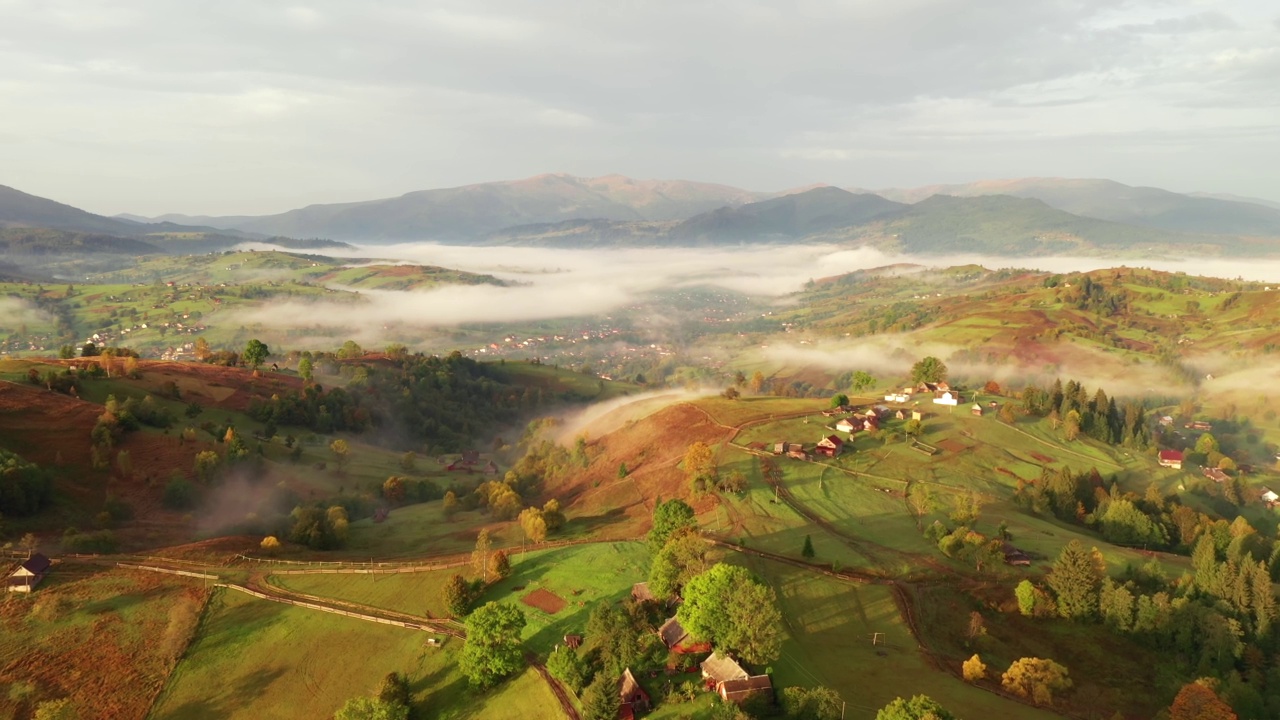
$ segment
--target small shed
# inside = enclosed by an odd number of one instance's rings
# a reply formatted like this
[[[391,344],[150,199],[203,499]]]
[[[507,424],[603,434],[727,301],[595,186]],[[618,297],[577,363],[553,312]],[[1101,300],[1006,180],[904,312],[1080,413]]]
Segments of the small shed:
[[[571,649],[577,649],[582,645],[583,637],[578,634],[568,634],[563,637],[564,644]]]
[[[8,592],[23,592],[30,593],[48,572],[52,564],[49,558],[42,554],[36,553],[31,555],[14,570],[8,579],[7,588]]]
[[[971,414],[974,416],[979,417],[983,416],[984,412],[983,408],[980,404],[976,403],[971,407]]]

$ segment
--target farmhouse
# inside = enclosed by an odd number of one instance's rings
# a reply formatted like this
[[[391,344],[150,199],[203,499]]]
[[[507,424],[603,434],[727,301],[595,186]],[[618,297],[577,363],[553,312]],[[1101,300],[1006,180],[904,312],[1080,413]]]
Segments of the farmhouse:
[[[911,396],[910,394],[901,393],[895,394],[891,393],[884,396],[884,400],[887,402],[904,403],[908,402]]]
[[[953,406],[958,406],[958,396],[949,391],[946,391],[934,398],[933,403],[941,405]]]
[[[1280,494],[1276,493],[1267,487],[1264,486],[1260,488],[1260,499],[1269,507],[1274,506],[1280,499]]]
[[[826,437],[819,441],[815,449],[816,454],[834,458],[839,455],[843,448],[844,443],[838,436],[832,435]]]
[[[735,680],[744,680],[749,677],[748,673],[732,658],[717,651],[713,653],[705,660],[700,665],[702,676],[710,687],[715,687],[723,682]]]
[[[1205,432],[1209,431],[1213,428],[1210,423],[1205,421],[1193,421],[1195,422],[1187,423],[1184,427],[1188,429]]]
[[[848,418],[845,418],[836,423],[835,428],[838,431],[848,433],[853,433],[862,428],[862,423],[860,422],[855,423],[855,421]]]
[[[984,412],[983,408],[980,404],[976,403],[971,407],[971,415],[978,417],[982,417]]]
[[[51,566],[51,560],[42,554],[35,553],[22,563],[9,577],[7,587],[8,592],[23,592],[30,593],[48,572]]]
[[[1158,461],[1161,466],[1176,469],[1181,469],[1184,457],[1182,452],[1174,450],[1162,450],[1158,456]]]
[[[767,693],[772,695],[773,691],[770,677],[766,675],[760,675],[738,680],[733,680],[722,682],[717,685],[717,692],[725,702],[741,703],[749,697],[759,693]]]
[[[1223,470],[1216,468],[1204,468],[1203,473],[1205,477],[1217,483],[1225,482],[1229,477]]]
[[[650,698],[637,681],[628,667],[619,680],[618,689],[621,702],[619,713],[619,718],[634,718],[637,713],[647,711],[650,707]]]

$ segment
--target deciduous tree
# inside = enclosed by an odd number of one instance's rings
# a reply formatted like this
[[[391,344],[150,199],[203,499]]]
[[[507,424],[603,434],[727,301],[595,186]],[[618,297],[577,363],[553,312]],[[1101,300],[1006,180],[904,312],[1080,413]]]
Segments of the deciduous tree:
[[[481,577],[482,582],[487,584],[491,549],[491,543],[488,531],[487,529],[481,529],[478,534],[476,543],[472,555],[472,568],[475,573]]]
[[[975,654],[963,663],[962,670],[964,679],[969,682],[977,682],[985,679],[987,672],[987,667],[978,654]]]
[[[761,583],[745,568],[718,564],[707,571],[690,579],[683,592],[684,601],[677,613],[680,622],[694,637],[710,641],[723,650],[735,652],[750,663],[763,664],[777,657],[780,646],[781,617],[773,589]]]
[[[1051,660],[1038,658],[1024,657],[1014,662],[1002,676],[1002,686],[1008,691],[1042,705],[1052,705],[1054,694],[1069,689],[1073,684],[1065,667]]]
[[[917,695],[908,700],[899,697],[877,712],[875,720],[956,720],[955,716],[944,708],[936,701],[926,695]]]
[[[947,366],[938,358],[931,356],[927,356],[913,365],[911,377],[913,382],[918,383],[924,382],[937,383],[946,379],[948,372]]]
[[[454,574],[442,589],[442,598],[448,611],[452,617],[460,618],[466,615],[469,610],[471,599],[471,587],[460,574]]]
[[[563,683],[575,694],[581,693],[589,675],[589,671],[586,664],[574,649],[566,645],[557,645],[548,658],[546,666],[550,675]]]
[[[678,596],[684,585],[693,577],[705,571],[708,566],[707,545],[697,533],[685,527],[671,537],[655,557],[651,566],[649,577],[649,590],[658,598],[666,599]]]
[[[270,354],[268,346],[256,338],[248,341],[242,357],[252,368],[257,369]]]
[[[1228,704],[1222,700],[1211,686],[1214,681],[1206,679],[1201,679],[1183,686],[1175,698],[1169,710],[1171,720],[1237,720],[1237,716]]]
[[[339,438],[330,443],[330,450],[334,457],[334,461],[340,470],[344,469],[350,459],[350,449],[348,443],[344,440]]]
[[[656,553],[664,547],[669,537],[677,531],[683,528],[696,528],[697,522],[693,509],[683,501],[676,498],[660,503],[654,509],[652,527],[646,537],[651,552]]]
[[[702,441],[696,441],[689,446],[684,457],[684,466],[686,477],[691,488],[697,493],[706,492],[710,487],[714,486],[717,474],[714,454],[711,448]]]
[[[474,610],[466,621],[466,638],[459,667],[473,687],[480,689],[491,687],[504,677],[523,667],[523,660],[520,647],[520,636],[527,620],[521,610],[511,605],[495,602],[490,602]]]

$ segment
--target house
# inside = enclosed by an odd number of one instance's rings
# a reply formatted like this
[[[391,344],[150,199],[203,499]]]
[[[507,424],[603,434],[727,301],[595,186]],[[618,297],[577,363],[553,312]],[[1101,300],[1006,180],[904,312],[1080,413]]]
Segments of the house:
[[[895,420],[905,420],[907,416],[903,410],[899,410],[894,414]]]
[[[460,462],[465,465],[474,465],[480,460],[480,454],[478,450],[470,449],[472,450],[464,450],[462,453]]]
[[[648,587],[647,581],[634,584],[631,593],[631,597],[638,602],[651,602],[656,601],[656,598]]]
[[[23,592],[30,593],[48,572],[51,566],[51,560],[42,554],[36,553],[31,555],[13,571],[8,579],[7,588],[8,592]]]
[[[1260,488],[1260,499],[1270,507],[1275,505],[1280,499],[1280,494],[1276,493],[1267,487],[1264,486]]]
[[[745,680],[750,676],[733,658],[717,651],[708,656],[700,665],[702,676],[710,687],[716,687],[720,683],[733,680]]]
[[[911,419],[917,421],[921,421],[921,422],[925,419],[926,415],[924,412],[914,408],[911,412]]]
[[[575,634],[568,634],[563,637],[564,642],[567,647],[571,649],[577,649],[581,646],[583,639],[581,635]]]
[[[675,616],[671,616],[658,630],[658,634],[660,638],[669,649],[674,649],[684,640],[688,637],[688,634],[680,624]]]
[[[494,461],[491,460],[486,463],[487,464],[483,467],[482,472],[487,475],[497,475],[499,471],[498,467]]]
[[[949,391],[946,391],[935,397],[933,401],[935,404],[951,406],[957,406],[959,401],[957,395],[955,395]]]
[[[788,443],[784,442],[779,442],[774,444],[773,451],[773,455],[784,455],[787,451],[787,447]]]
[[[971,414],[976,417],[982,417],[984,412],[983,408],[980,404],[976,403],[971,407]]]
[[[838,431],[848,433],[852,433],[862,429],[863,423],[860,421],[856,422],[850,418],[845,418],[836,423],[835,428]]]
[[[1203,473],[1205,477],[1217,483],[1225,482],[1229,477],[1223,470],[1216,468],[1204,468]]]
[[[1173,426],[1174,421],[1172,417],[1167,415],[1163,416],[1159,419],[1159,424],[1160,426],[1168,428]]]
[[[1175,450],[1162,450],[1158,456],[1158,461],[1161,466],[1176,469],[1182,469],[1182,465],[1184,457],[1182,452]]]
[[[634,718],[638,712],[647,711],[651,706],[650,698],[637,681],[628,667],[618,682],[618,690],[621,703],[619,710],[619,717],[626,718]]]
[[[1192,430],[1206,432],[1210,431],[1212,427],[1210,423],[1205,421],[1194,421],[1190,423],[1187,423],[1184,427]]]
[[[810,458],[809,454],[805,451],[802,444],[796,443],[787,443],[786,455],[791,458],[801,460],[809,460]]]
[[[1007,541],[1003,541],[1001,547],[1002,553],[1004,557],[1004,562],[1009,565],[1026,566],[1030,566],[1032,561],[1030,556]]]
[[[741,703],[749,697],[756,694],[763,693],[773,694],[773,690],[770,677],[766,675],[759,675],[740,680],[732,680],[719,683],[716,689],[721,698],[727,702]]]
[[[816,454],[834,458],[840,454],[843,448],[844,442],[838,436],[832,435],[824,438],[819,441],[815,449]]]
[[[887,402],[904,403],[908,402],[911,396],[910,394],[902,393],[892,393],[884,396],[884,400]]]

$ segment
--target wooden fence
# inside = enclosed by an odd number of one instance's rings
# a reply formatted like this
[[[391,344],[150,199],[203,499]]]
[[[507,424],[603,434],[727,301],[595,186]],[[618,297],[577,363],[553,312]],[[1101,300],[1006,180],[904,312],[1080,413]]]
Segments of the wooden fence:
[[[117,567],[141,570],[208,580],[220,580],[219,576],[208,574],[160,567],[130,564],[118,562]]]

